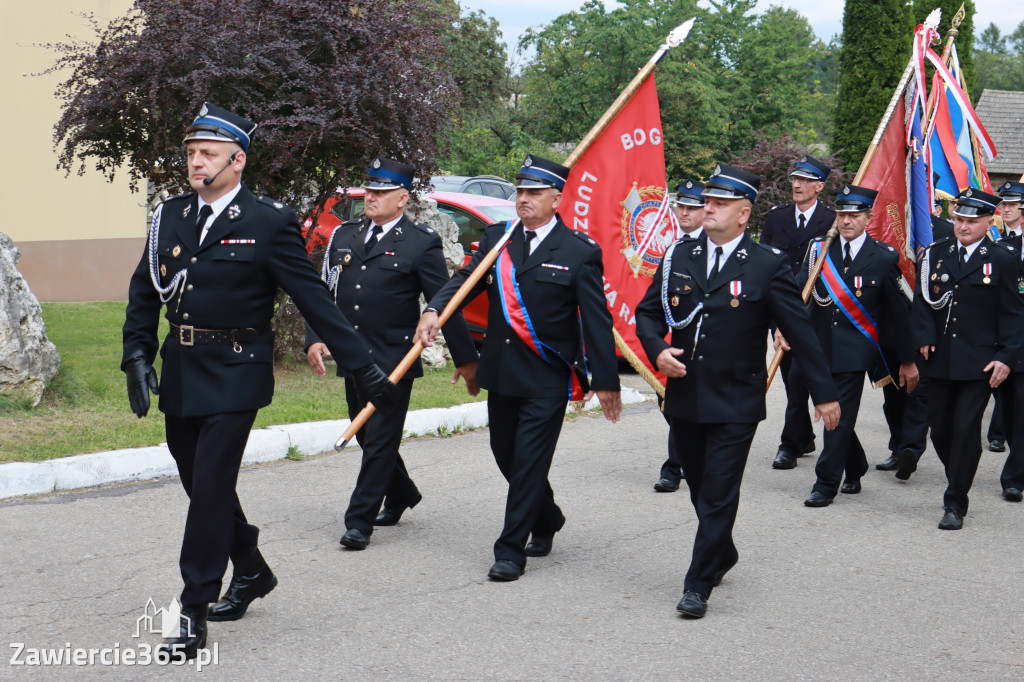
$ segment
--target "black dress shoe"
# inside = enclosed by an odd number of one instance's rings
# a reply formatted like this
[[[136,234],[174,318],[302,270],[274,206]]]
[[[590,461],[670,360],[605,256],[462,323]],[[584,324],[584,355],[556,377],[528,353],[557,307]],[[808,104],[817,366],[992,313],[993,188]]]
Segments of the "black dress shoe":
[[[530,541],[524,548],[524,553],[529,557],[542,557],[547,556],[551,552],[553,544],[553,536],[538,536],[533,534]]]
[[[1004,498],[1008,501],[1015,502],[1021,502],[1024,497],[1021,490],[1016,488],[1005,488],[1002,493]]]
[[[894,452],[885,460],[876,464],[875,467],[877,470],[888,471],[895,471],[897,468],[897,458]]]
[[[938,525],[938,528],[944,530],[961,530],[963,523],[963,515],[956,510],[950,507],[945,507],[945,513]]]
[[[497,560],[492,566],[487,574],[489,578],[496,581],[508,582],[517,580],[524,573],[524,568],[518,564],[510,560]]]
[[[369,536],[363,531],[359,529],[350,529],[341,537],[340,544],[352,550],[364,550],[369,543]]]
[[[862,487],[859,479],[853,480],[847,479],[842,485],[840,489],[840,493],[851,494],[856,494],[861,493]]]
[[[244,616],[248,607],[255,599],[264,597],[277,586],[278,581],[260,553],[256,546],[234,564],[233,575],[227,590],[218,602],[209,609],[208,620],[216,622],[237,620]]]
[[[799,452],[798,456],[802,456],[803,454],[807,454],[812,453],[816,451],[816,445],[815,440],[812,438],[808,440],[801,443],[799,447]]]
[[[797,456],[793,453],[780,447],[772,464],[772,468],[777,469],[791,469],[797,467]]]
[[[816,508],[825,507],[831,504],[832,498],[818,491],[814,491],[804,500],[804,505],[808,507],[812,507]]]
[[[680,486],[680,481],[673,481],[667,478],[660,478],[654,485],[654,489],[656,492],[669,493],[677,491]]]
[[[706,614],[707,608],[707,598],[696,592],[686,591],[677,606],[677,610],[683,617],[692,618],[702,618]]]
[[[894,477],[900,480],[908,480],[917,467],[917,456],[911,449],[904,449],[897,452],[896,456],[897,462],[897,469]]]
[[[1005,445],[1004,440],[994,439],[989,442],[989,451],[996,453],[1000,453],[1005,451]]]
[[[422,499],[422,495],[417,494],[416,498],[409,503],[392,507],[385,506],[375,519],[374,526],[393,526],[397,524],[406,509],[410,509],[416,506]]]
[[[198,650],[206,648],[208,629],[207,623],[208,603],[200,606],[183,606],[181,611],[179,636],[165,639],[163,644],[158,647],[158,653],[173,661],[188,660],[196,658]]]

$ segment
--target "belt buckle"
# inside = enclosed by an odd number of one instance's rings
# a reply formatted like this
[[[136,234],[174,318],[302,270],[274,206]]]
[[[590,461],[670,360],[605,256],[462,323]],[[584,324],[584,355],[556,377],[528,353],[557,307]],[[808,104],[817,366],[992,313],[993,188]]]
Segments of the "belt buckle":
[[[194,346],[194,327],[190,325],[181,325],[179,328],[179,344],[185,347],[190,347]],[[187,333],[187,342],[186,339],[186,331]]]

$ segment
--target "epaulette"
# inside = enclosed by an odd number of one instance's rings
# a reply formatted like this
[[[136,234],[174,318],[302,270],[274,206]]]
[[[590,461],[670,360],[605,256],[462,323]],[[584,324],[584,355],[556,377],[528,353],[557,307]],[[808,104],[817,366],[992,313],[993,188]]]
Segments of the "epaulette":
[[[770,252],[777,256],[782,255],[782,251],[775,247],[764,244],[760,242],[755,242],[758,246],[765,250]]]
[[[423,223],[413,222],[414,226],[419,229],[431,235],[437,234],[435,230],[429,226]]]
[[[771,212],[791,206],[793,205],[791,204],[785,204],[783,205],[775,205],[770,208],[768,212],[770,213]]]
[[[592,238],[585,234],[576,230],[570,229],[570,232],[576,236],[581,240],[588,243],[593,246],[597,247],[597,243]]]
[[[945,242],[949,240],[951,238],[947,237],[944,237],[934,241],[926,246],[925,248],[928,249],[932,247]]]
[[[999,240],[994,242],[994,244],[1001,247],[1011,253],[1016,253],[1015,247],[1011,244]]]
[[[891,252],[895,253],[896,249],[892,246],[890,244],[886,243],[883,242],[883,245]]]
[[[283,203],[271,198],[264,195],[259,195],[257,198],[258,201],[269,206],[270,206],[279,211],[285,210],[288,207]]]

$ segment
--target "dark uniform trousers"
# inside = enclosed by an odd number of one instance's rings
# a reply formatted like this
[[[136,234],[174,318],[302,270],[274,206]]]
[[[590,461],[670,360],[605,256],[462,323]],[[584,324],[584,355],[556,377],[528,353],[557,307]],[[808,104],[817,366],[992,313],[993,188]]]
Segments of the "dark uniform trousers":
[[[1003,489],[1012,488],[1019,490],[1024,490],[1024,373],[1016,371],[999,387],[1001,395],[1001,402],[1010,428],[1008,438],[1010,445],[1010,450],[1000,476],[1000,484]]]
[[[785,254],[793,270],[798,282],[807,278],[799,272],[809,244],[815,239],[824,236],[835,221],[835,210],[818,202],[805,228],[799,228],[796,221],[795,204],[791,203],[775,207],[766,215],[760,241],[769,246],[778,248]],[[796,455],[802,454],[802,445],[813,443],[815,436],[808,406],[810,394],[799,374],[793,372],[793,357],[791,353],[783,355],[780,368],[787,396],[787,404],[784,423],[780,441],[782,447]]]
[[[305,251],[296,216],[286,205],[264,197],[256,197],[243,185],[229,207],[217,216],[200,245],[197,233],[198,200],[194,193],[166,200],[160,209],[156,275],[151,274],[148,247],[131,278],[123,337],[123,366],[137,356],[152,364],[158,351],[162,360],[159,407],[165,415],[167,442],[189,500],[179,565],[185,585],[180,597],[183,607],[218,601],[228,558],[237,558],[257,544],[258,529],[246,521],[235,488],[241,459],[257,410],[271,403],[273,391],[273,333],[269,331],[278,287],[287,291],[309,323],[318,329],[339,365],[352,372],[371,363],[367,348],[342,314],[334,306],[330,294],[317,275]],[[152,282],[153,275],[166,287],[187,267],[187,280],[167,304],[165,318],[176,326],[192,325],[198,330],[233,330],[225,343],[201,343],[185,332],[168,335],[161,347],[157,336],[159,316],[164,307]]]
[[[834,300],[823,306],[816,302],[811,305],[811,316],[818,337],[829,360],[831,372],[838,389],[841,414],[838,426],[824,435],[824,447],[816,465],[817,479],[812,489],[831,498],[838,493],[844,469],[849,480],[859,480],[868,470],[867,458],[854,432],[868,370],[878,374],[879,350],[884,339],[893,351],[892,364],[886,363],[890,372],[895,371],[903,361],[912,361],[915,353],[910,340],[909,303],[900,288],[901,276],[898,263],[898,255],[892,247],[865,236],[858,254],[839,276],[852,292],[856,288],[856,301],[878,325],[879,348],[851,323]],[[831,245],[830,256],[834,264],[842,263],[842,240],[837,240]],[[819,280],[815,290],[818,300],[826,300],[828,292]]]
[[[815,402],[836,400],[836,390],[789,264],[778,250],[758,244],[745,234],[714,280],[708,282],[706,267],[709,243],[706,236],[689,243],[676,242],[669,273],[663,260],[636,312],[637,334],[651,363],[667,348],[684,348],[685,377],[668,379],[664,411],[670,419],[698,523],[691,561],[683,589],[710,596],[717,573],[731,566],[739,557],[732,538],[743,472],[757,424],[765,418],[765,335],[772,320],[777,321],[797,354],[805,355],[797,366],[807,366]],[[671,345],[664,340],[669,328],[665,310],[666,302],[676,321],[692,316],[690,325],[672,330]],[[667,277],[668,302],[661,300],[662,280]]]
[[[523,397],[503,396],[492,391],[488,395],[488,411],[491,449],[499,469],[509,484],[503,529],[494,546],[495,560],[509,560],[521,565],[525,562],[524,547],[531,533],[545,537],[553,535],[565,524],[565,517],[555,501],[548,477],[568,401],[563,397]]]
[[[559,217],[556,225],[524,260],[522,225],[516,226],[506,252],[515,267],[519,290],[538,338],[544,343],[553,362],[544,361],[521,340],[507,322],[501,304],[500,280],[494,266],[465,299],[463,306],[486,289],[489,303],[487,333],[480,356],[476,382],[488,391],[490,443],[497,466],[509,483],[504,527],[494,547],[495,560],[509,560],[521,566],[526,566],[525,544],[530,534],[549,536],[561,529],[565,519],[554,499],[548,476],[569,397],[569,367],[551,353],[552,349],[577,369],[582,368],[584,343],[592,390],[620,390],[611,319],[603,292],[603,266],[600,249],[590,238],[568,229]],[[507,224],[489,225],[472,260],[429,302],[429,306],[441,311],[464,281],[503,234]]]
[[[371,356],[384,372],[391,373],[409,352],[420,313],[420,295],[430,298],[449,281],[441,239],[432,228],[415,222],[403,215],[368,252],[365,243],[373,223],[367,218],[345,222],[334,231],[325,258],[329,268],[336,268],[336,303],[369,347]],[[361,466],[345,517],[346,529],[359,529],[368,535],[373,533],[373,524],[382,504],[393,509],[403,508],[419,502],[420,495],[400,455],[400,448],[413,380],[423,375],[422,363],[418,357],[399,383],[400,405],[392,415],[373,414],[357,435],[363,453]],[[462,314],[455,314],[445,325],[443,331],[455,364],[460,365],[477,361],[477,353]],[[346,372],[339,367],[338,375],[344,377],[349,415],[354,419],[364,406]],[[312,329],[307,329],[306,348],[320,339]]]
[[[216,602],[220,596],[221,582],[230,556],[234,560],[258,543],[259,528],[247,522],[235,489],[244,449],[258,411],[253,410],[194,417],[177,417],[167,414],[165,424],[168,447],[176,463],[181,483],[190,500],[179,564],[185,587],[181,596],[182,603],[189,605]]]
[[[1024,335],[1024,307],[1019,253],[1001,244],[981,243],[964,266],[958,266],[957,240],[947,239],[932,244],[921,261],[914,301],[914,346],[932,345],[935,349],[923,366],[929,381],[929,422],[933,447],[945,467],[947,478],[944,505],[964,514],[968,511],[968,495],[981,455],[982,416],[991,394],[990,375],[982,370],[993,359],[1013,367]],[[921,288],[927,288],[934,301],[950,291],[953,298],[942,308],[934,311],[924,300]],[[932,276],[925,280],[923,267],[927,263]]]
[[[345,514],[345,525],[347,529],[358,529],[369,535],[373,533],[373,521],[379,512],[386,495],[390,507],[398,508],[418,500],[419,492],[408,472],[399,452],[414,379],[406,377],[396,384],[399,391],[396,410],[388,416],[376,410],[357,433],[357,438],[362,450],[362,461],[356,484]],[[367,403],[360,399],[352,379],[345,378],[345,387],[350,419],[354,419]]]
[[[660,470],[659,479],[666,479],[678,485],[683,478],[682,455],[677,443],[677,439],[671,428],[671,418],[662,411],[663,416],[670,428],[667,440],[667,457]],[[659,395],[658,400],[659,410],[663,405],[663,400]]]

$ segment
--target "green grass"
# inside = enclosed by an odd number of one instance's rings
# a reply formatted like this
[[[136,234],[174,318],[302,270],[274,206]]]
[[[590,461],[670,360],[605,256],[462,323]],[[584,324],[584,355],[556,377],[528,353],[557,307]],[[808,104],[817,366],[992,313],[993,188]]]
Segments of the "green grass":
[[[35,461],[108,450],[155,445],[165,441],[162,415],[156,408],[156,395],[150,413],[140,421],[129,410],[124,375],[120,370],[121,338],[125,304],[120,302],[42,304],[47,334],[61,353],[61,369],[34,410],[10,400],[0,399],[0,462]],[[271,405],[261,410],[255,424],[257,429],[271,425],[347,418],[343,382],[330,371],[328,378],[318,378],[306,364],[293,363],[275,370],[275,395]],[[443,407],[486,398],[484,390],[476,399],[467,395],[464,382],[452,387],[449,382],[453,371],[451,366],[438,371],[426,370],[425,376],[415,382],[409,409]],[[161,340],[166,332],[166,321],[161,320]]]

